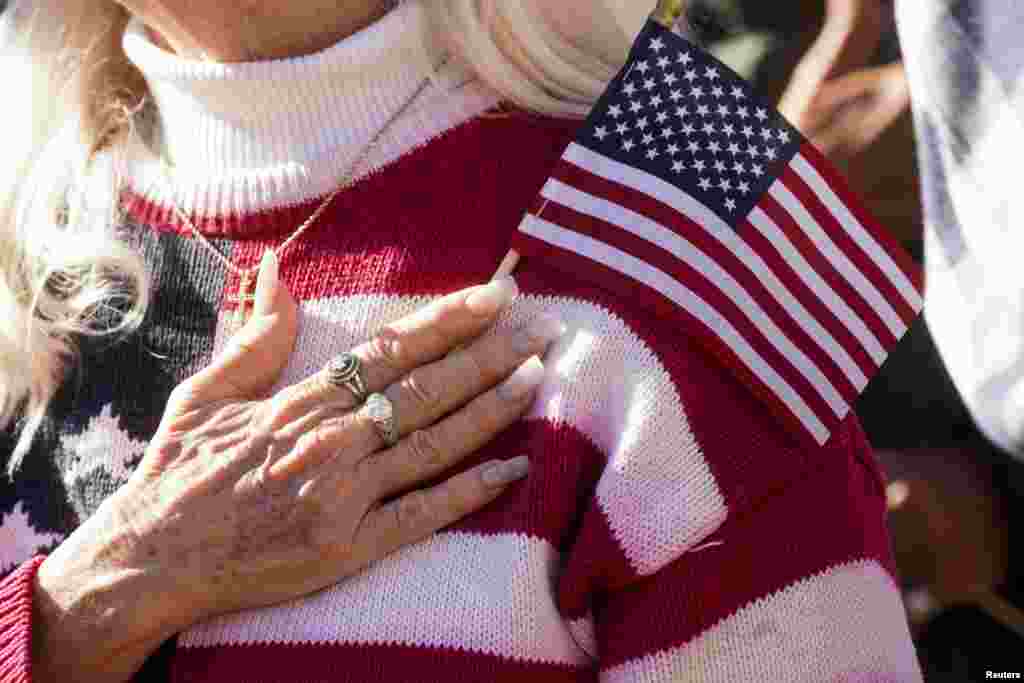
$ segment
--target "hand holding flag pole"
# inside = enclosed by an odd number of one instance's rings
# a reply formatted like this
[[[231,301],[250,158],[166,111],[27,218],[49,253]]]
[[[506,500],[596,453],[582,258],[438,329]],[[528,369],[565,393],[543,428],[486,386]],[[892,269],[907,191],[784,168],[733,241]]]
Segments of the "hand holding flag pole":
[[[762,406],[790,427],[789,432],[814,448],[827,442],[923,306],[921,270],[872,217],[823,155],[738,75],[714,56],[672,31],[682,11],[683,0],[662,0],[637,38],[624,68],[613,80],[558,163],[514,237],[502,273],[512,272],[520,253],[541,266],[561,270],[568,279],[588,281],[668,322],[665,330],[699,346],[759,398]]]
[[[669,30],[673,29],[684,11],[686,0],[659,0],[658,4],[650,18]],[[510,249],[492,278],[493,281],[510,276],[518,265],[520,257],[516,249]]]

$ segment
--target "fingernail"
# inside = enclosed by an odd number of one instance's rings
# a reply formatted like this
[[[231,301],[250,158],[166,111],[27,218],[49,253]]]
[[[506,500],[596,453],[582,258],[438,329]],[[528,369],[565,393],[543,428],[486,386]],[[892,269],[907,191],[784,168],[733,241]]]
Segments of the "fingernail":
[[[504,486],[524,478],[529,473],[530,463],[528,457],[520,456],[506,461],[496,462],[482,472],[482,478],[485,484],[493,488]]]
[[[539,357],[535,356],[525,362],[497,388],[498,395],[507,400],[518,400],[526,396],[541,383],[544,377],[544,367]]]
[[[564,322],[554,316],[543,314],[530,323],[527,327],[518,333],[514,342],[516,349],[522,353],[536,353],[547,348],[550,344],[564,335],[567,328]]]
[[[466,299],[466,305],[469,310],[476,315],[493,315],[503,309],[515,299],[519,291],[515,281],[511,276],[481,286]]]
[[[258,272],[253,311],[254,315],[266,315],[273,307],[279,276],[279,263],[275,252],[270,249],[265,249]]]

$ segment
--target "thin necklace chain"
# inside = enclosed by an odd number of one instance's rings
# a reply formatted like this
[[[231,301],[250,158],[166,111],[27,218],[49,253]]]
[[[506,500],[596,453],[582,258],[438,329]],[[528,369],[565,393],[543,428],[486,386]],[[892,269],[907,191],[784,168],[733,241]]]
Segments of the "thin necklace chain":
[[[363,164],[378,147],[385,134],[399,118],[406,112],[430,83],[429,77],[422,82],[406,104],[389,118],[381,129],[363,148],[352,163],[336,188],[321,204],[306,221],[301,224],[285,241],[274,250],[274,254],[280,259],[288,248],[311,227],[338,194],[350,187],[358,171]],[[245,269],[241,268],[225,255],[194,225],[190,219],[178,206],[172,197],[170,201],[171,208],[194,236],[213,254],[219,259],[228,270],[244,278],[257,270],[259,265]],[[160,160],[165,179],[173,187],[168,174],[170,165],[161,154]]]

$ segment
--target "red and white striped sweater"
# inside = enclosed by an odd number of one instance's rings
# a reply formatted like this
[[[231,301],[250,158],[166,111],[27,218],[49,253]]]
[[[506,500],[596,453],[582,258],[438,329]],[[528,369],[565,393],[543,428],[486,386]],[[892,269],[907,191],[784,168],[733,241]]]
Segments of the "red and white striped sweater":
[[[754,396],[682,333],[676,320],[654,317],[627,292],[612,292],[573,278],[542,261],[526,258],[515,273],[522,294],[499,325],[515,327],[545,311],[563,318],[570,330],[546,357],[547,377],[531,413],[466,464],[527,454],[532,474],[483,511],[325,591],[278,606],[226,616],[181,633],[167,663],[172,681],[734,681],[917,681],[920,675],[903,610],[886,528],[883,477],[856,418],[851,415],[824,448],[807,450],[762,408]],[[368,175],[338,198],[281,265],[283,280],[301,304],[300,337],[280,385],[294,383],[387,323],[448,292],[487,280],[503,256],[518,224],[575,130],[576,123],[522,115],[494,115],[495,94],[465,74],[449,70],[384,138]],[[276,152],[247,121],[227,127],[207,100],[218,82],[220,103],[241,98],[275,69],[292,68],[298,94],[321,119],[379,104],[362,126],[349,125],[334,146],[358,148],[414,89],[417,80],[397,66],[355,95],[301,79],[307,69],[328,81],[339,63],[365,66],[404,41],[398,28],[420,30],[421,10],[413,2],[328,52],[320,64],[273,63],[262,73],[222,72],[178,80],[135,26],[125,40],[129,55],[145,72],[165,118],[166,141],[182,166],[199,169],[204,153],[249,171],[240,177],[215,169],[176,181],[178,201],[239,265],[255,264],[264,249],[278,244],[318,205],[337,158],[309,127],[290,126],[291,134],[318,137],[313,141],[290,140]],[[130,473],[157,422],[166,392],[220,349],[237,285],[174,219],[150,163],[138,165],[125,199],[137,226],[132,230],[154,273],[154,305],[138,346],[169,350],[157,371],[147,372],[152,357],[127,351],[85,353],[87,387],[59,400],[33,458],[58,462],[57,488],[79,520]],[[16,483],[0,491],[0,572],[55,544],[69,529],[54,522],[58,504],[34,499],[58,491]],[[27,562],[0,585],[0,681],[30,681],[31,587],[37,560]]]

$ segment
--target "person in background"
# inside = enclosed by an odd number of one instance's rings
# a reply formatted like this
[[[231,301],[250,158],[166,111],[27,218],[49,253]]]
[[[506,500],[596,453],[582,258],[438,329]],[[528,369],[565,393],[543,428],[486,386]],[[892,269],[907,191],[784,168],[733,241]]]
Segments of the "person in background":
[[[1001,577],[997,585],[961,586],[941,599],[955,605],[938,616],[921,636],[928,680],[964,680],[984,677],[985,670],[998,670],[1000,662],[1011,671],[1024,634],[1020,543],[1013,543],[1019,532],[1024,485],[1024,276],[1018,262],[1024,205],[1014,181],[1024,138],[1024,111],[1014,94],[1024,76],[1024,51],[1020,41],[1024,12],[1018,3],[1007,1],[896,0],[828,0],[824,30],[796,70],[782,100],[781,109],[824,150],[839,161],[865,151],[912,101],[924,212],[923,257],[926,270],[925,323],[931,340],[944,367],[932,369],[948,377],[987,444],[967,433],[945,445],[964,449],[975,462],[962,462],[960,468],[986,472],[996,503],[986,503],[1006,516],[994,521],[1010,539],[1005,552],[992,540],[992,558],[976,557],[977,568],[938,568],[939,572]],[[893,13],[901,47],[901,59],[884,66],[860,68]],[[951,422],[955,416],[942,396],[916,396],[940,420]],[[925,450],[916,462],[921,471],[955,471],[955,452],[932,455],[950,462],[929,464]],[[940,511],[933,511],[933,524],[957,525]],[[941,531],[916,540],[917,544],[943,542]],[[917,394],[938,387],[937,379],[919,383]],[[920,366],[921,360],[902,356],[898,362]],[[915,460],[905,459],[900,468],[912,473]],[[936,550],[935,556],[956,564],[950,554]],[[974,495],[969,486],[962,486],[963,495]],[[936,435],[946,435],[944,427],[936,425]]]
[[[939,667],[955,675],[983,678],[985,670],[1019,671],[1019,651],[1024,638],[1024,575],[1020,537],[1024,491],[1024,271],[1020,264],[1024,202],[1017,181],[1024,140],[1024,110],[1017,92],[1024,77],[1024,7],[1012,0],[897,0],[896,19],[913,106],[925,217],[924,256],[926,271],[925,320],[944,363],[973,420],[994,448],[980,453],[991,461],[996,484],[1005,502],[1009,542],[1009,572],[999,592],[1003,599],[1000,624],[968,606],[929,629],[933,639],[947,643],[951,653]]]

